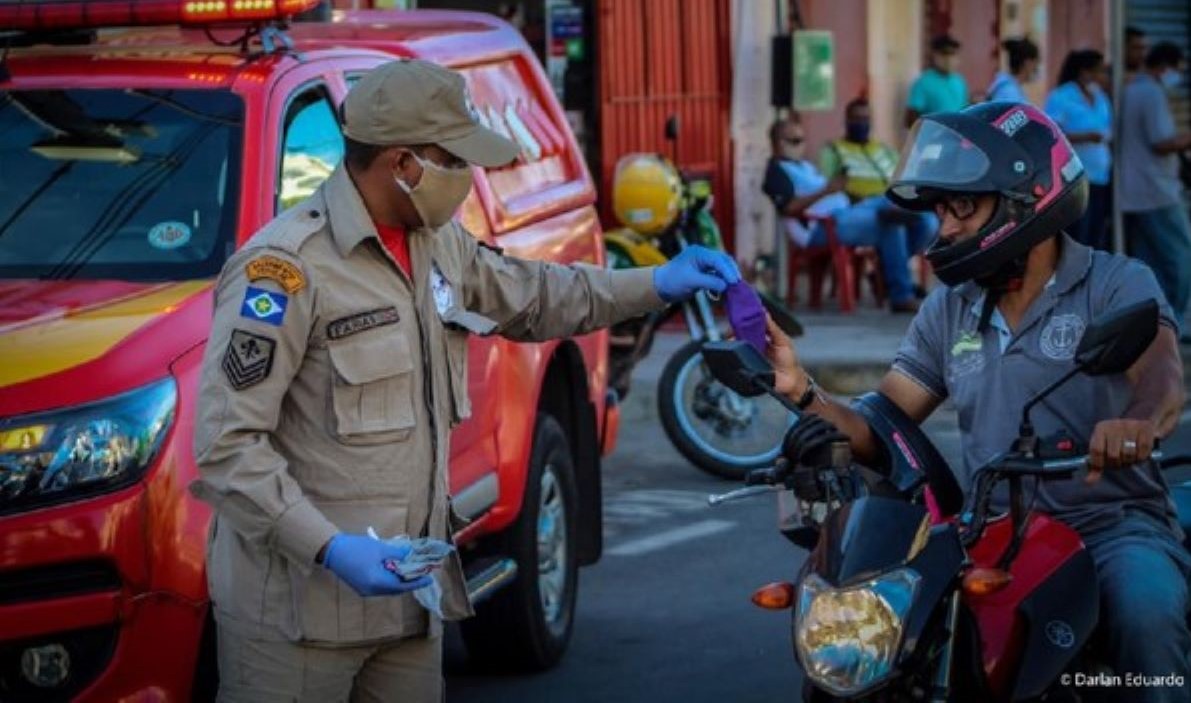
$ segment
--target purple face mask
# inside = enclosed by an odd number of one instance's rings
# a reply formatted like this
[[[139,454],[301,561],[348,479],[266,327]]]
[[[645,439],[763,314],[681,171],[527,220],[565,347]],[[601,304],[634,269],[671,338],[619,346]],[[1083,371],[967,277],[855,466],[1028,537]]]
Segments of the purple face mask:
[[[751,343],[763,356],[766,351],[766,320],[765,311],[759,296],[751,286],[742,280],[727,287],[725,294],[725,302],[730,324],[737,339]]]

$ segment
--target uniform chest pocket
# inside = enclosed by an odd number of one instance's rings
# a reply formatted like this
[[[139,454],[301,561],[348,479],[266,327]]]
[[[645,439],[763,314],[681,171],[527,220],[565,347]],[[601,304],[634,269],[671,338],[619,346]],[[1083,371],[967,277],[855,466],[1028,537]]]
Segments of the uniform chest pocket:
[[[414,399],[414,367],[408,339],[396,329],[365,332],[327,345],[333,369],[331,394],[332,412],[328,413],[332,434],[344,444],[377,444],[401,441],[408,438],[416,422]]]

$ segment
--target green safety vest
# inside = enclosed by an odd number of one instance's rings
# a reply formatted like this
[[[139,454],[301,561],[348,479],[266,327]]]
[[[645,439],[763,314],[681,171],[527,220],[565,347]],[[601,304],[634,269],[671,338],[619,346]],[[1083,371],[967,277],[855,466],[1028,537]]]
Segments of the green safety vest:
[[[846,193],[854,198],[861,199],[884,193],[896,167],[898,156],[894,150],[875,140],[871,140],[866,144],[860,144],[839,139],[831,142],[829,146],[842,166],[847,169]]]

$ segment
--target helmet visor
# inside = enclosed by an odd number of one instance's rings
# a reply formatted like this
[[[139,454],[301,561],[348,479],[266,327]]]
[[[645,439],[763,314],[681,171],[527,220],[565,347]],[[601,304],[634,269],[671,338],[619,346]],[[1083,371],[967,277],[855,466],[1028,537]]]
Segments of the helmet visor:
[[[945,190],[984,190],[970,186],[981,183],[990,170],[991,161],[988,155],[977,145],[949,127],[930,119],[922,119],[914,126],[908,140],[909,147],[904,150],[892,180],[891,193],[907,201],[919,199],[919,187],[927,187]]]

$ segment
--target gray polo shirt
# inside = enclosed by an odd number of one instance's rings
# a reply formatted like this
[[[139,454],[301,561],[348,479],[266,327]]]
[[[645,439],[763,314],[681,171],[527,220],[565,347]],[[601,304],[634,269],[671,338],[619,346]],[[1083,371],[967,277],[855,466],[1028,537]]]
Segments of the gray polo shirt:
[[[893,367],[940,399],[950,398],[958,412],[964,466],[953,468],[966,494],[971,490],[974,472],[1010,447],[1017,435],[1022,407],[1031,395],[1071,369],[1075,350],[1088,323],[1104,313],[1146,299],[1158,300],[1162,323],[1176,330],[1172,314],[1149,268],[1136,260],[1089,249],[1062,234],[1060,259],[1054,277],[1024,316],[1017,330],[1009,331],[1001,319],[980,334],[977,329],[985,291],[974,283],[936,288],[924,302],[896,356]],[[1036,509],[1055,515],[1083,533],[1115,522],[1129,505],[1166,519],[1174,517],[1161,473],[1148,463],[1106,473],[1098,483],[1088,486],[1081,471],[1071,479],[1040,482]],[[1038,404],[1030,414],[1036,432],[1044,438],[1064,429],[1074,440],[1087,445],[1097,421],[1121,416],[1131,400],[1131,387],[1124,374],[1098,377],[1077,376]],[[1003,486],[992,502],[998,510],[1007,509],[1007,487]],[[1027,499],[1035,488],[1027,482]]]
[[[1182,204],[1182,186],[1178,176],[1178,160],[1174,153],[1159,157],[1151,147],[1177,135],[1165,89],[1149,73],[1141,73],[1125,86],[1120,113],[1121,143],[1119,161],[1121,165],[1120,204],[1123,212],[1137,212],[1165,208]]]

